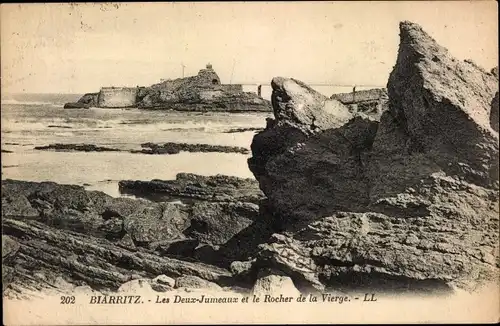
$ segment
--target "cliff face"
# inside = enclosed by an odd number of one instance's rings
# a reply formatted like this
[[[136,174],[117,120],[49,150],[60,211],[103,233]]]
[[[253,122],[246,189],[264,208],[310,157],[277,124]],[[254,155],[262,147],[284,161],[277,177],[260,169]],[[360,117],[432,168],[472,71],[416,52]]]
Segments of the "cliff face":
[[[499,265],[498,240],[499,223],[498,186],[498,126],[490,122],[493,115],[498,116],[498,78],[469,61],[462,62],[454,58],[416,24],[404,21],[400,26],[400,44],[397,61],[388,81],[388,108],[381,116],[352,111],[340,102],[326,99],[294,79],[274,78],[272,99],[275,119],[269,122],[265,130],[254,137],[249,165],[267,198],[261,205],[267,212],[262,218],[275,224],[274,233],[268,242],[260,246],[255,266],[278,269],[291,276],[297,284],[304,284],[320,289],[333,286],[337,289],[365,286],[388,288],[423,288],[444,289],[456,286],[471,290],[483,282],[498,280]]]
[[[144,109],[170,109],[184,111],[271,111],[270,102],[250,92],[243,92],[242,85],[229,85],[221,84],[220,78],[210,65],[206,69],[201,69],[196,76],[163,81],[149,87],[125,88],[118,87],[102,88],[98,95],[92,94],[87,94],[79,100],[77,104],[68,103],[67,107],[75,108],[92,106],[108,108],[136,107]]]

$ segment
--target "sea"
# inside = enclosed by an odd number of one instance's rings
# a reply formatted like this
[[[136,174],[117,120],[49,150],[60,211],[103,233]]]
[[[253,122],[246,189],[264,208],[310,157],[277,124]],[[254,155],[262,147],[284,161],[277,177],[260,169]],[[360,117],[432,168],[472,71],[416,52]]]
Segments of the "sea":
[[[116,148],[125,150],[140,149],[140,144],[148,142],[159,143],[169,142],[196,143],[245,147],[249,149],[256,131],[227,132],[237,128],[265,128],[267,117],[272,117],[272,113],[235,113],[213,112],[208,113],[130,109],[105,109],[101,108],[81,109],[63,109],[64,103],[77,101],[83,94],[2,94],[1,103],[1,152],[2,179],[11,179],[31,181],[51,181],[63,184],[78,184],[89,190],[99,190],[115,197],[121,196],[118,187],[119,180],[147,180],[158,179],[167,180],[174,179],[177,173],[184,172],[206,175],[222,174],[247,178],[254,178],[248,167],[247,160],[252,154],[220,153],[199,153],[183,152],[172,155],[153,155],[122,152],[60,152],[35,150],[34,147],[58,143],[69,144],[78,144],[85,143]],[[350,88],[323,89],[324,94],[329,96],[333,93],[348,92]],[[263,90],[263,96],[270,97],[270,90]]]

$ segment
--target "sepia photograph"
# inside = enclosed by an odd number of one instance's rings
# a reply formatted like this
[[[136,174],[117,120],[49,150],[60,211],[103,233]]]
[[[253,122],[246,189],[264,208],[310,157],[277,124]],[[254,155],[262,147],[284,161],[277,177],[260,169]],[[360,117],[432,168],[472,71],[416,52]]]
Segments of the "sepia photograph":
[[[51,3],[5,3],[0,5],[1,59],[1,187],[3,324],[8,325],[74,325],[344,323],[431,323],[494,322],[500,321],[498,2],[485,1],[125,2]]]

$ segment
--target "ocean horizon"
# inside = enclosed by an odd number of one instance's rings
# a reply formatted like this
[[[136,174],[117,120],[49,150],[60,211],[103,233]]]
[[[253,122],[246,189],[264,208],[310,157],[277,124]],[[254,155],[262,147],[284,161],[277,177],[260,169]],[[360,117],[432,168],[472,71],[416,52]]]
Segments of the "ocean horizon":
[[[99,92],[99,88],[85,92],[75,93],[53,92],[42,93],[36,92],[2,92],[1,97],[1,103],[4,104],[20,105],[25,104],[63,104],[69,102],[75,102],[86,93]],[[311,88],[328,97],[335,94],[352,92],[354,85],[351,86],[323,85],[311,86]],[[272,89],[270,85],[262,85],[262,98],[270,100]],[[258,84],[243,84],[243,91],[257,93]],[[383,88],[387,86],[381,85],[379,86],[356,86],[356,90],[366,90],[374,88]]]
[[[267,117],[271,117],[273,113],[184,112],[165,110],[141,110],[133,108],[121,109],[93,108],[86,110],[68,110],[62,108],[65,102],[78,100],[80,94],[31,94],[2,95],[1,112],[2,179],[15,179],[29,181],[51,181],[59,183],[80,185],[89,190],[100,190],[116,197],[121,195],[118,190],[118,181],[123,180],[175,179],[177,173],[185,172],[206,175],[222,174],[247,178],[254,178],[247,165],[248,154],[226,153],[199,153],[183,152],[172,155],[152,155],[123,152],[60,152],[36,150],[35,147],[58,143],[65,144],[91,144],[121,149],[125,151],[140,149],[143,142],[163,143],[168,142],[235,146],[249,148],[256,129],[265,127]],[[245,132],[227,132],[239,128],[253,129]]]

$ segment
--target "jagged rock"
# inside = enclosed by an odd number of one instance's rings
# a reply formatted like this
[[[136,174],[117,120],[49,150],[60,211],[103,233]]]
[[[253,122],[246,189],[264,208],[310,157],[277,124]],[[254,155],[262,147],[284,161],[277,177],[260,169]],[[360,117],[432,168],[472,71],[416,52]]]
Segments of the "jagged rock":
[[[272,99],[275,118],[280,122],[284,122],[302,131],[306,134],[310,134],[341,125],[348,121],[352,116],[347,108],[337,101],[329,99],[314,90],[302,82],[294,79],[290,79],[279,77],[274,77],[271,84],[273,90]]]
[[[311,218],[317,217],[319,208],[326,212],[334,209],[358,207],[360,203],[366,203],[368,199],[368,190],[365,178],[360,172],[362,168],[360,164],[362,153],[370,148],[376,133],[378,122],[352,115],[347,108],[335,100],[329,100],[309,88],[302,83],[292,79],[274,78],[273,83],[273,99],[276,121],[263,132],[255,136],[252,145],[253,157],[249,159],[249,167],[259,181],[261,188],[272,204],[274,212],[281,216],[286,216],[292,224],[298,215],[299,220],[307,215],[306,211],[311,210]],[[289,196],[293,192],[293,199]]]
[[[253,295],[262,296],[267,295],[274,296],[293,297],[294,299],[300,295],[300,291],[296,288],[291,278],[281,272],[277,270],[264,270],[260,272],[252,290]]]
[[[498,88],[498,80],[470,61],[461,62],[453,58],[417,25],[403,21],[400,26],[401,41],[397,62],[388,82],[389,110],[383,113],[380,122],[361,116],[346,118],[343,110],[324,112],[316,117],[314,123],[325,127],[312,129],[310,120],[300,118],[310,107],[321,107],[316,96],[297,96],[297,90],[274,86],[272,99],[276,120],[269,123],[265,131],[255,136],[252,146],[253,156],[248,163],[267,198],[268,225],[275,225],[272,239],[260,246],[255,267],[262,268],[268,267],[283,271],[301,288],[311,287],[321,290],[329,287],[342,288],[361,286],[373,286],[381,290],[408,289],[417,290],[461,288],[472,289],[482,283],[497,279],[499,269],[498,237],[498,132],[490,125],[491,103]]]
[[[313,134],[342,125],[353,117],[348,108],[336,100],[329,99],[297,80],[277,77],[272,80],[271,85],[273,89],[272,100],[275,120],[269,119],[265,130],[257,134],[252,141],[251,147],[253,156],[248,160],[250,169],[261,183],[261,187],[266,174],[266,165],[269,159],[285,152],[291,147],[303,141]]]
[[[132,180],[119,181],[119,189],[121,193],[133,195],[155,201],[169,201],[175,199],[180,199],[184,201],[191,199],[197,200],[221,202],[230,201],[237,201],[257,203],[263,198],[262,192],[259,188],[257,180],[251,179],[246,179],[230,176],[221,175],[209,176],[204,176],[187,173],[178,173],[175,180],[130,181]]]
[[[177,288],[200,289],[214,290],[218,291],[223,289],[218,285],[212,282],[207,281],[199,277],[195,276],[183,276],[176,278],[175,287]]]
[[[454,174],[480,185],[498,182],[498,134],[490,126],[491,101],[498,90],[498,79],[494,77],[470,61],[460,61],[452,57],[446,49],[440,45],[417,25],[404,21],[400,25],[400,44],[397,62],[389,77],[388,90],[390,101],[390,114],[401,126],[408,138],[407,144],[409,151],[431,154],[434,162],[448,174]]]

